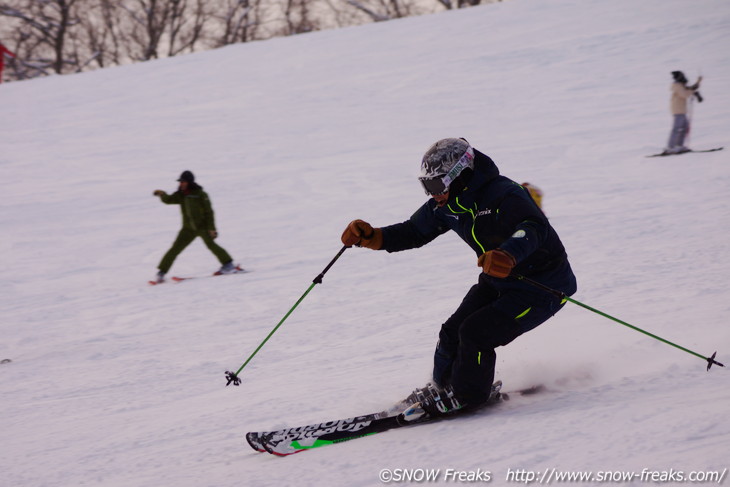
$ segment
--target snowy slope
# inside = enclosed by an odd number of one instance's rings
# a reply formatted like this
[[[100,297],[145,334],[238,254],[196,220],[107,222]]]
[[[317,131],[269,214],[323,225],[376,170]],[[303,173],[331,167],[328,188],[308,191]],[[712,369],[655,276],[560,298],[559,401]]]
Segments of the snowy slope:
[[[730,165],[728,152],[645,159],[662,148],[669,133],[668,92],[671,70],[682,69],[693,79],[702,73],[705,103],[695,106],[691,147],[727,146],[730,123],[730,3],[724,0],[553,0],[517,0],[465,10],[229,47],[210,52],[84,74],[5,84],[0,89],[2,267],[0,271],[0,357],[13,360],[0,366],[0,484],[16,486],[195,486],[378,485],[381,468],[490,470],[495,485],[505,484],[509,470],[725,470],[730,442],[728,369],[706,371],[702,361],[573,305],[498,353],[498,375],[508,390],[543,382],[550,392],[513,400],[484,415],[384,434],[283,459],[253,453],[242,438],[247,431],[325,420],[380,409],[427,381],[439,326],[478,277],[474,254],[452,234],[422,249],[396,254],[349,249],[242,374],[242,386],[225,388],[224,370],[238,368],[339,249],[343,225],[357,217],[381,226],[406,219],[425,199],[415,178],[421,154],[436,138],[462,136],[493,157],[507,177],[536,184],[545,191],[545,209],[565,243],[579,281],[577,299],[697,351],[730,363],[730,296],[727,292]],[[173,190],[181,170],[191,169],[212,197],[222,245],[253,273],[149,288],[146,283],[179,227],[178,208],[162,205],[151,196],[153,189]],[[206,275],[218,264],[199,241],[175,262],[174,275]]]

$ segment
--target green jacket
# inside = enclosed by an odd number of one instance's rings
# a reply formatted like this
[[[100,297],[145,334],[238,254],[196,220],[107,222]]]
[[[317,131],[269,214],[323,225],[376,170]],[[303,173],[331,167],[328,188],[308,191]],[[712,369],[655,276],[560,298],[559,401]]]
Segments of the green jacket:
[[[185,194],[179,190],[170,195],[164,194],[160,196],[161,201],[166,204],[176,204],[181,206],[183,228],[188,228],[197,231],[216,231],[214,218],[214,214],[210,200],[206,192],[200,189],[194,189]]]

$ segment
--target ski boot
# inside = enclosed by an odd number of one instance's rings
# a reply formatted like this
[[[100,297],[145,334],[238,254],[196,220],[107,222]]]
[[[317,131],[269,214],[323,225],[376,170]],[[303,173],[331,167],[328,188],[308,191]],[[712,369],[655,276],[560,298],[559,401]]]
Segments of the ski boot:
[[[409,396],[408,401],[413,403],[398,416],[399,423],[413,423],[430,419],[448,417],[494,403],[499,402],[502,396],[501,392],[502,382],[497,380],[492,386],[489,397],[485,402],[471,405],[455,396],[452,386],[447,386],[442,388],[432,383],[421,389],[417,389]]]
[[[230,261],[222,265],[220,269],[213,274],[216,275],[221,275],[232,274],[240,271],[243,269],[241,269],[232,262],[234,261]]]
[[[428,383],[426,387],[417,389],[409,396],[408,401],[413,403],[399,415],[399,422],[412,423],[438,417],[450,416],[465,408],[466,405],[456,397],[451,386],[441,388],[432,383]]]

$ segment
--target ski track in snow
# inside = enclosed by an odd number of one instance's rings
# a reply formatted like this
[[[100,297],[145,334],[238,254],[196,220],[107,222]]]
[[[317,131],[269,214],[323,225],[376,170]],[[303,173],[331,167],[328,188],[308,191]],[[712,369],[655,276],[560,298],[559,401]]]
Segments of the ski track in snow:
[[[428,380],[438,329],[477,278],[476,256],[452,234],[421,249],[391,255],[354,248],[346,252],[242,373],[241,387],[225,387],[224,370],[235,370],[287,312],[340,247],[339,236],[346,223],[358,217],[380,226],[407,219],[425,198],[416,180],[421,153],[439,137],[463,136],[492,157],[506,176],[535,184],[545,191],[544,208],[565,244],[580,285],[576,299],[700,353],[730,362],[727,238],[730,220],[728,151],[646,159],[661,150],[670,130],[669,99],[670,70],[683,69],[692,81],[702,73],[704,103],[694,105],[691,148],[726,146],[730,114],[730,3],[723,0],[511,1],[464,10],[253,43],[131,66],[1,85],[0,177],[4,183],[0,247],[5,258],[0,275],[0,358],[13,360],[0,366],[1,485],[17,486],[283,486],[374,486],[381,468],[491,470],[495,486],[505,484],[508,469],[585,471],[718,470],[728,469],[727,447],[730,443],[728,368],[706,371],[703,361],[571,304],[550,321],[498,351],[497,374],[508,390],[545,383],[547,392],[517,398],[472,417],[393,431],[281,459],[251,451],[243,434],[382,410]],[[173,190],[183,169],[192,170],[213,199],[220,244],[253,273],[151,287],[146,284],[179,228],[179,211],[152,198],[153,189]],[[198,240],[179,256],[171,275],[206,275],[217,268],[217,262]]]

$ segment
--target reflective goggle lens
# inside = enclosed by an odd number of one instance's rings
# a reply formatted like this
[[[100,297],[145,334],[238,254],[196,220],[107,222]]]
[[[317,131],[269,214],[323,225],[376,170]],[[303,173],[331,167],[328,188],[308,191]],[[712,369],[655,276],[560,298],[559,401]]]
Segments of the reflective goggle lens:
[[[427,195],[431,196],[435,196],[442,195],[448,192],[448,187],[444,184],[443,179],[439,177],[440,178],[419,178],[419,179]]]

